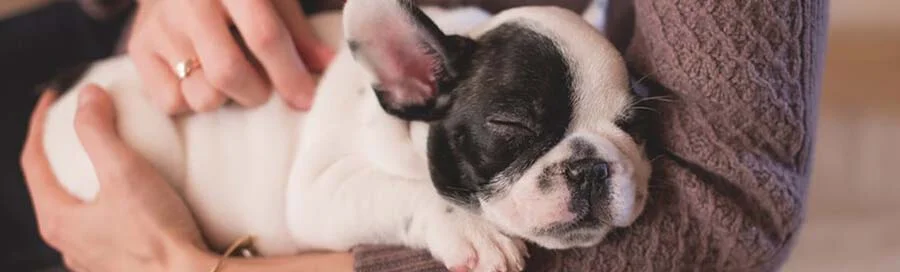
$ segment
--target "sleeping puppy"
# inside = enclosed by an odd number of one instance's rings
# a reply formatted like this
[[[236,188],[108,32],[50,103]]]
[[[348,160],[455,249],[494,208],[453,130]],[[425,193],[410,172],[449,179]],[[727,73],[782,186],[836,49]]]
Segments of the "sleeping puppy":
[[[586,21],[570,11],[548,7],[528,7],[509,10],[492,17],[474,9],[424,12],[406,1],[390,0],[348,1],[343,13],[345,45],[320,82],[312,111],[305,113],[291,111],[276,94],[262,107],[247,109],[227,107],[211,113],[172,118],[155,109],[142,94],[140,80],[130,59],[119,57],[93,64],[72,90],[60,99],[48,115],[45,142],[49,160],[62,185],[75,196],[90,202],[99,188],[93,168],[76,136],[73,125],[79,85],[94,83],[106,88],[116,104],[120,136],[162,172],[191,207],[209,244],[219,251],[243,235],[254,235],[256,249],[265,256],[285,255],[312,250],[344,251],[361,244],[394,244],[427,249],[450,268],[465,268],[475,271],[517,271],[523,269],[526,240],[552,250],[597,245],[611,229],[629,226],[644,209],[650,166],[641,147],[621,126],[632,116],[633,100],[624,61],[610,43]]]

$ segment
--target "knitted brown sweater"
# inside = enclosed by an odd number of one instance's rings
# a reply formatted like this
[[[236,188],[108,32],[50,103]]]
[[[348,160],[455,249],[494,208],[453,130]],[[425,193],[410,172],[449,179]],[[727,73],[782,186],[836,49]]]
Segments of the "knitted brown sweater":
[[[654,160],[654,177],[651,182],[651,200],[646,211],[632,227],[614,232],[600,245],[593,248],[553,252],[533,247],[527,271],[775,271],[787,258],[802,222],[809,179],[820,80],[822,74],[825,38],[827,0],[712,0],[694,1],[672,0],[612,0],[606,34],[625,52],[626,59],[636,72],[647,76],[640,86],[666,99],[654,105],[657,111],[650,122],[653,132],[649,146],[660,154]],[[373,272],[402,271],[446,271],[425,252],[393,247],[363,246],[354,250],[357,270]],[[452,4],[481,4],[494,11],[515,5],[552,3],[575,9],[584,8],[585,0],[424,0],[418,2]],[[307,10],[339,7],[343,0],[328,0],[322,2],[306,1]],[[115,1],[81,0],[86,3]]]

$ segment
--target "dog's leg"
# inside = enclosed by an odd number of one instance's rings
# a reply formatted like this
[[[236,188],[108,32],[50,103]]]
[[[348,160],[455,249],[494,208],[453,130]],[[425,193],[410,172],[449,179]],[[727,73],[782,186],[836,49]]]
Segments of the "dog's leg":
[[[365,160],[361,158],[345,158],[332,165],[312,182],[293,182],[288,188],[288,224],[297,243],[305,249],[322,248],[334,250],[347,250],[359,244],[392,244],[427,249],[439,260],[445,263],[449,268],[468,267],[475,271],[520,271],[524,263],[523,255],[525,248],[521,241],[506,236],[492,225],[463,209],[453,207],[443,200],[428,181],[401,179],[365,166]]]

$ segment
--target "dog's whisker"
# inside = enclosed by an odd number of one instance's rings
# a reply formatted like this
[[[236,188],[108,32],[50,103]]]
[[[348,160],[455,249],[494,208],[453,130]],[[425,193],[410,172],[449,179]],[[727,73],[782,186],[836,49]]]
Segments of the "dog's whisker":
[[[647,107],[641,107],[635,106],[637,107],[632,107],[633,112],[634,111],[638,111],[651,112],[657,114],[661,113],[656,109],[651,108]]]
[[[665,102],[670,103],[674,102],[675,100],[669,96],[653,96],[649,97],[646,97],[641,99],[640,102],[655,101]]]

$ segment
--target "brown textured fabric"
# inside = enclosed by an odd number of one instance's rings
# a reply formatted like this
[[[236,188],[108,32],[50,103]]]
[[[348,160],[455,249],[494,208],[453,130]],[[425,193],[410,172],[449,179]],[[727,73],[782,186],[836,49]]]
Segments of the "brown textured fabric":
[[[657,103],[658,119],[654,125],[659,139],[654,143],[663,153],[654,160],[654,177],[651,183],[651,204],[634,226],[612,233],[606,241],[595,248],[554,252],[535,248],[527,271],[776,271],[787,257],[802,221],[809,178],[819,86],[823,62],[827,0],[688,1],[672,0],[635,0],[633,5],[617,3],[613,6],[634,7],[634,29],[626,53],[627,60],[639,72],[648,76],[652,92],[667,98],[668,102]],[[382,265],[395,260],[428,255],[420,251],[386,250],[372,247],[356,250],[357,270],[362,271],[394,271]],[[610,21],[610,27],[630,24]],[[404,271],[419,271],[414,267],[404,267]]]

